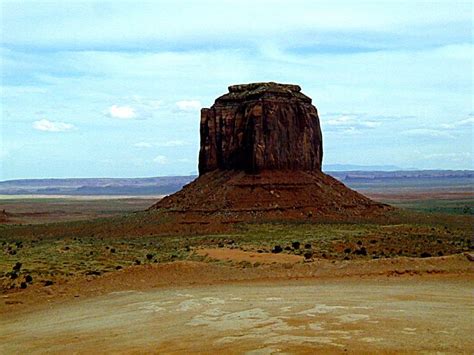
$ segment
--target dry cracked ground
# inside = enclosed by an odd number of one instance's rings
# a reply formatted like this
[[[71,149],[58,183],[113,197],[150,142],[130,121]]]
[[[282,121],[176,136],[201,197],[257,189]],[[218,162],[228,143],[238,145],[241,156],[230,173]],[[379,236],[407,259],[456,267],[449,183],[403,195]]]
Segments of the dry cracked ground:
[[[19,312],[2,316],[0,322],[0,353],[211,353],[239,353],[260,354],[283,353],[397,353],[401,351],[405,353],[473,353],[474,313],[473,289],[474,277],[467,275],[431,275],[422,276],[322,279],[280,280],[234,282],[209,285],[195,285],[142,289],[134,286],[96,296],[51,303],[28,312]]]

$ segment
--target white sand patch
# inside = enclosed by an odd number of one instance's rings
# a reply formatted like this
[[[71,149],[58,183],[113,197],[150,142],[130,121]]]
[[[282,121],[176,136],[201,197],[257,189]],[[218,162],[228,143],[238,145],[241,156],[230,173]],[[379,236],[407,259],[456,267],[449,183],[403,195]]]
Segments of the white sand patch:
[[[225,304],[225,301],[223,299],[212,297],[205,297],[201,299],[202,301],[212,305],[219,304]]]
[[[364,320],[368,320],[369,318],[369,316],[365,314],[344,314],[336,317],[342,322],[345,323],[350,323],[359,321]]]
[[[309,315],[309,316],[317,314],[324,314],[332,312],[339,309],[346,309],[349,307],[341,306],[330,306],[323,304],[319,304],[314,307],[300,312],[297,314]]]
[[[201,307],[201,304],[198,302],[194,300],[187,300],[180,303],[177,308],[177,311],[183,312],[192,310],[197,309]]]
[[[324,329],[325,328],[321,325],[323,324],[319,322],[315,322],[313,323],[309,323],[308,325],[309,329],[319,331]]]

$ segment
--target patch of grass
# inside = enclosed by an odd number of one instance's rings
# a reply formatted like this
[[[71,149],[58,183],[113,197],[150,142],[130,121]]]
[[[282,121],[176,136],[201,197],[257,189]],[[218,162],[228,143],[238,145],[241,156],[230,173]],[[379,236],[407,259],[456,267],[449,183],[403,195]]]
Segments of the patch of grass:
[[[406,202],[394,201],[386,201],[389,203],[397,207],[416,211],[432,213],[441,213],[459,215],[474,215],[474,199],[466,198],[464,199],[456,199],[452,200],[446,199],[434,199],[411,201]]]

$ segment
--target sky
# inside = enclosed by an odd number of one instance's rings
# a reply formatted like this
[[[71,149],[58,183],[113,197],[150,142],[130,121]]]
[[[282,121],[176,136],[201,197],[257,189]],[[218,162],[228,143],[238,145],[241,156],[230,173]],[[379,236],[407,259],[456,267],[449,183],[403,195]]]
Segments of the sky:
[[[208,107],[233,84],[266,81],[299,84],[317,107],[322,125],[325,164],[392,165],[405,169],[474,169],[473,144],[473,4],[469,1],[375,1],[224,1],[27,1],[2,0],[0,4],[1,104],[0,179],[87,177],[135,177],[194,174],[198,167],[200,107]]]

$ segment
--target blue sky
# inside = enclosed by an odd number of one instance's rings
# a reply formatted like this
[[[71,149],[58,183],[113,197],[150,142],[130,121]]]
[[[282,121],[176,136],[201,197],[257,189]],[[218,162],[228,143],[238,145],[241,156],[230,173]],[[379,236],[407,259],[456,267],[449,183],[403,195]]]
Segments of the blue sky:
[[[322,124],[326,164],[395,165],[404,168],[473,169],[473,83],[472,4],[468,1],[379,1],[375,2],[345,1],[132,1],[5,1],[1,2],[1,179],[61,177],[132,177],[188,174],[196,171],[199,145],[199,109],[208,106],[232,84],[260,81],[273,81],[299,84],[317,107]]]

